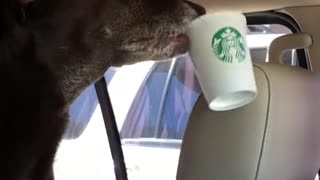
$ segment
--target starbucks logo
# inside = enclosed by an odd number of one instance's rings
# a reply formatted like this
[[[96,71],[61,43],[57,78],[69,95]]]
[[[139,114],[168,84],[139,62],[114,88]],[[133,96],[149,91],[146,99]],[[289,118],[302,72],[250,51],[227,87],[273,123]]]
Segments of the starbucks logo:
[[[221,29],[213,36],[212,42],[212,46],[213,52],[218,59],[223,62],[228,63],[232,63],[236,60],[240,63],[244,61],[246,57],[246,55],[245,42],[243,37],[238,30],[232,27],[225,27]]]

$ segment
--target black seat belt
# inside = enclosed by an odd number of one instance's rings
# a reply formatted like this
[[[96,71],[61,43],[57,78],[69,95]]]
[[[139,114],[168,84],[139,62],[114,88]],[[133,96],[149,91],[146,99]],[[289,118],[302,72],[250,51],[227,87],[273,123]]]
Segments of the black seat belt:
[[[114,163],[114,168],[116,179],[117,180],[128,180],[127,176],[126,165],[125,165],[123,153],[121,145],[121,141],[119,133],[117,126],[116,121],[111,102],[107,88],[107,84],[104,77],[95,83],[95,87],[98,98],[100,105],[103,117],[107,135],[109,141],[109,145]]]

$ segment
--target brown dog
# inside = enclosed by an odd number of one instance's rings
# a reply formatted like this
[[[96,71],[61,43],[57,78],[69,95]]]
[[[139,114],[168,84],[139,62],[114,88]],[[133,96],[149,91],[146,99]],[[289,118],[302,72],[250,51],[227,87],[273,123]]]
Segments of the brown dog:
[[[205,13],[203,8],[180,0],[35,0],[29,4],[27,8],[21,8],[21,3],[16,0],[2,0],[0,6],[0,81],[5,86],[0,88],[1,98],[1,120],[0,139],[4,148],[0,152],[0,180],[46,180],[49,176],[57,146],[62,136],[66,122],[65,113],[72,102],[85,88],[100,78],[109,67],[130,64],[145,60],[163,60],[188,51],[188,40],[185,34],[185,28],[188,23],[199,15]]]

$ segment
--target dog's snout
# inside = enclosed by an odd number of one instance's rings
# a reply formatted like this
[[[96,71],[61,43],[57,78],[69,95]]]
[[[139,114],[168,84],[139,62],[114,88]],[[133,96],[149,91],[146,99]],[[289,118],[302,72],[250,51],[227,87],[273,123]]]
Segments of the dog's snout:
[[[185,1],[190,7],[194,9],[199,16],[206,14],[206,12],[205,8],[195,3],[189,1]]]

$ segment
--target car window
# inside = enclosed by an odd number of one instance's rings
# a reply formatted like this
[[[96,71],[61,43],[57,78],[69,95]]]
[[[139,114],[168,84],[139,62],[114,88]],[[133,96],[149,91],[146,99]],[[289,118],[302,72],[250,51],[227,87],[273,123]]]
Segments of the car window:
[[[137,97],[133,102],[120,133],[122,139],[143,138],[179,139],[181,139],[185,130],[186,124],[193,106],[201,91],[195,76],[191,60],[185,60],[185,56],[181,58],[156,64],[155,67],[147,79],[142,85],[136,97]]]
[[[283,25],[277,24],[264,24],[262,25],[248,25],[248,34],[247,38],[249,49],[250,47],[251,56],[254,61],[258,63],[261,62],[268,62],[268,53],[269,47],[272,41],[276,38],[287,34],[291,34],[292,32],[289,28]],[[284,63],[288,65],[297,66],[299,65],[296,50],[292,49],[294,50],[288,50],[283,53],[282,58]]]
[[[95,89],[93,85],[91,85],[81,93],[81,94],[70,107],[69,114],[70,123],[66,132],[65,133],[64,138],[67,139],[74,139],[80,136],[83,132],[88,123],[97,107],[98,103],[98,101]],[[110,82],[116,72],[116,68],[110,68],[105,74],[104,76],[108,84]]]
[[[192,62],[189,56],[185,55],[171,60],[158,62],[145,62],[119,68],[110,68],[105,75],[108,83],[108,88],[121,138],[129,180],[164,180],[174,180],[178,164],[181,142],[191,113],[197,100],[201,93],[201,89],[197,80]],[[56,180],[67,180],[71,179],[84,180],[90,179],[94,180],[115,179],[111,155],[100,108],[93,85],[84,91],[72,106],[70,111],[71,123],[58,151],[55,166],[55,172]],[[264,25],[249,25],[247,39],[252,59],[257,63],[267,62],[268,56],[268,49],[272,40],[285,34],[292,33],[289,29],[282,25],[262,24]],[[295,50],[290,50],[284,54],[285,63],[289,65],[299,65]]]

